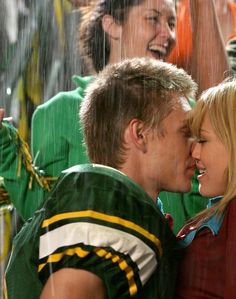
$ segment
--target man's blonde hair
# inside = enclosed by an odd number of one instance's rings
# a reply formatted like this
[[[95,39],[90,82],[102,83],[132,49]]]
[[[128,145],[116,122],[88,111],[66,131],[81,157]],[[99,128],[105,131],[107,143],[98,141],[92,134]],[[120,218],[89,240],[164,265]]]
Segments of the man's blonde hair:
[[[84,134],[84,139],[87,147],[87,151],[91,162],[102,164],[117,168],[123,163],[126,150],[123,138],[125,129],[131,120],[136,118],[144,122],[145,126],[150,129],[154,129],[160,132],[162,120],[170,113],[175,103],[173,101],[173,95],[182,95],[186,97],[194,96],[197,88],[195,83],[185,71],[174,66],[157,60],[146,58],[135,58],[133,59],[127,59],[121,62],[108,66],[96,76],[95,81],[88,87],[80,112],[80,117]]]

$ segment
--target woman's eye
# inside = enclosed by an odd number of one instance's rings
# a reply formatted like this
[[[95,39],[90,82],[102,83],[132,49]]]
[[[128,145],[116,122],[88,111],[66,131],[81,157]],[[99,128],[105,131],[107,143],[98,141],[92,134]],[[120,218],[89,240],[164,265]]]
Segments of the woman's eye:
[[[175,29],[176,25],[174,21],[172,21],[168,23],[170,29],[173,30]]]
[[[152,17],[147,17],[147,20],[152,24],[157,24],[159,20],[160,19],[156,16],[150,16]]]
[[[201,144],[205,143],[207,140],[203,139],[198,139],[197,142]]]

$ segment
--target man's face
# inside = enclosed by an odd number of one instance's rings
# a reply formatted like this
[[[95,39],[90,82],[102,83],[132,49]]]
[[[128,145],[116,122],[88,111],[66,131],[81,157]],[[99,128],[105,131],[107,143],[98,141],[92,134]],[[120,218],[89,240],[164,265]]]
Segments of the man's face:
[[[164,190],[176,192],[186,192],[190,191],[191,185],[191,179],[194,173],[195,165],[193,158],[191,156],[191,148],[192,142],[190,138],[190,132],[187,123],[187,116],[188,112],[191,108],[185,97],[176,96],[173,97],[174,105],[173,109],[169,115],[163,120],[162,124],[164,133],[162,135],[151,132],[149,133],[148,144],[148,150],[146,158],[149,180],[151,181],[157,192]]]

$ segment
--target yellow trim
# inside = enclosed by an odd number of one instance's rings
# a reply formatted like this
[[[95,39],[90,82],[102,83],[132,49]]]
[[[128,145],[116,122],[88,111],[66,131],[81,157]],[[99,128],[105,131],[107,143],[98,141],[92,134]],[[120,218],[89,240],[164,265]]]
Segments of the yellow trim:
[[[102,258],[109,259],[114,263],[118,263],[120,269],[126,273],[126,277],[128,281],[129,289],[130,296],[134,296],[137,292],[138,289],[134,279],[134,274],[133,270],[127,263],[124,259],[119,257],[118,255],[114,255],[111,253],[101,248],[97,248],[93,250],[97,256],[101,257]],[[58,262],[66,255],[72,256],[75,254],[82,258],[86,257],[90,252],[86,251],[79,247],[77,247],[72,249],[68,249],[60,253],[53,254],[49,256],[46,262],[39,265],[38,268],[38,272],[39,272],[49,263],[54,263]]]
[[[23,99],[24,103],[25,102],[27,97],[28,96],[31,102],[36,106],[40,104],[42,100],[42,83],[43,85],[40,75],[40,56],[39,51],[40,43],[39,38],[39,34],[38,32],[34,34],[32,41],[31,48],[32,50],[31,55],[27,64],[26,71],[26,75],[24,81],[24,85],[25,91]]]
[[[100,257],[102,257],[106,259],[111,259],[113,263],[118,263],[120,269],[126,273],[126,277],[128,281],[129,289],[130,296],[134,296],[136,294],[138,289],[134,279],[134,274],[133,270],[127,263],[123,258],[121,258],[117,255],[113,255],[109,252],[103,249],[99,248],[98,248],[93,251]]]
[[[64,7],[62,7],[62,1],[60,0],[54,0],[53,3],[55,16],[57,23],[59,34],[60,46],[64,49],[65,44],[65,40],[64,23],[64,10],[63,12]]]
[[[11,214],[9,209],[7,208],[2,208],[1,210],[0,217],[2,217],[4,222],[3,226],[4,234],[3,240],[2,244],[0,244],[1,249],[0,252],[0,263],[5,262],[9,253],[10,248],[11,234],[12,229],[11,220]]]
[[[17,84],[17,94],[19,99],[20,105],[20,118],[18,124],[18,132],[22,137],[24,140],[28,140],[29,130],[27,122],[27,111],[25,97],[25,89],[23,79],[21,76]]]
[[[38,268],[38,272],[40,272],[46,265],[46,264],[50,263],[54,263],[60,261],[64,255],[74,256],[73,255],[75,254],[80,257],[82,258],[86,257],[89,253],[89,251],[86,251],[79,247],[71,249],[68,249],[61,253],[58,253],[50,255],[45,263],[39,265]]]
[[[16,133],[16,141],[19,148],[19,157],[18,163],[17,176],[20,176],[21,172],[22,165],[23,161],[26,168],[26,170],[30,173],[29,184],[29,189],[32,189],[33,178],[35,178],[38,183],[42,188],[47,190],[49,193],[50,189],[49,181],[47,177],[41,176],[36,172],[33,166],[33,162],[31,154],[29,148],[28,144],[23,140],[19,133]]]
[[[8,295],[6,283],[6,279],[4,275],[4,282],[3,280],[4,286],[3,292],[4,298],[4,299],[8,299]]]
[[[92,210],[89,210],[85,211],[81,211],[62,213],[54,216],[48,219],[44,220],[42,224],[42,228],[44,228],[58,221],[66,219],[88,217],[113,223],[121,225],[124,227],[131,229],[139,233],[149,240],[155,244],[159,251],[160,255],[162,255],[162,249],[160,240],[154,235],[150,233],[146,230],[138,225],[130,221],[122,219],[122,218],[114,216],[110,216],[102,213],[96,212]]]

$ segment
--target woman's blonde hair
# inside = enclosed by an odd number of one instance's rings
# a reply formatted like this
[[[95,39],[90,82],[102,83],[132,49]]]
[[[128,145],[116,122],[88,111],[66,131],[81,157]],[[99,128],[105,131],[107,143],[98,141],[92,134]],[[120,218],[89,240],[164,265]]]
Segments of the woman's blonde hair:
[[[204,221],[204,219],[208,218],[214,214],[220,215],[224,211],[228,204],[236,195],[236,78],[231,78],[218,85],[203,92],[194,109],[192,110],[190,118],[190,125],[192,133],[196,138],[200,137],[200,131],[203,120],[206,114],[208,114],[211,124],[216,134],[220,140],[225,146],[229,153],[230,158],[228,166],[226,170],[226,188],[223,195],[223,199],[210,208],[203,211],[196,216],[196,220]]]

